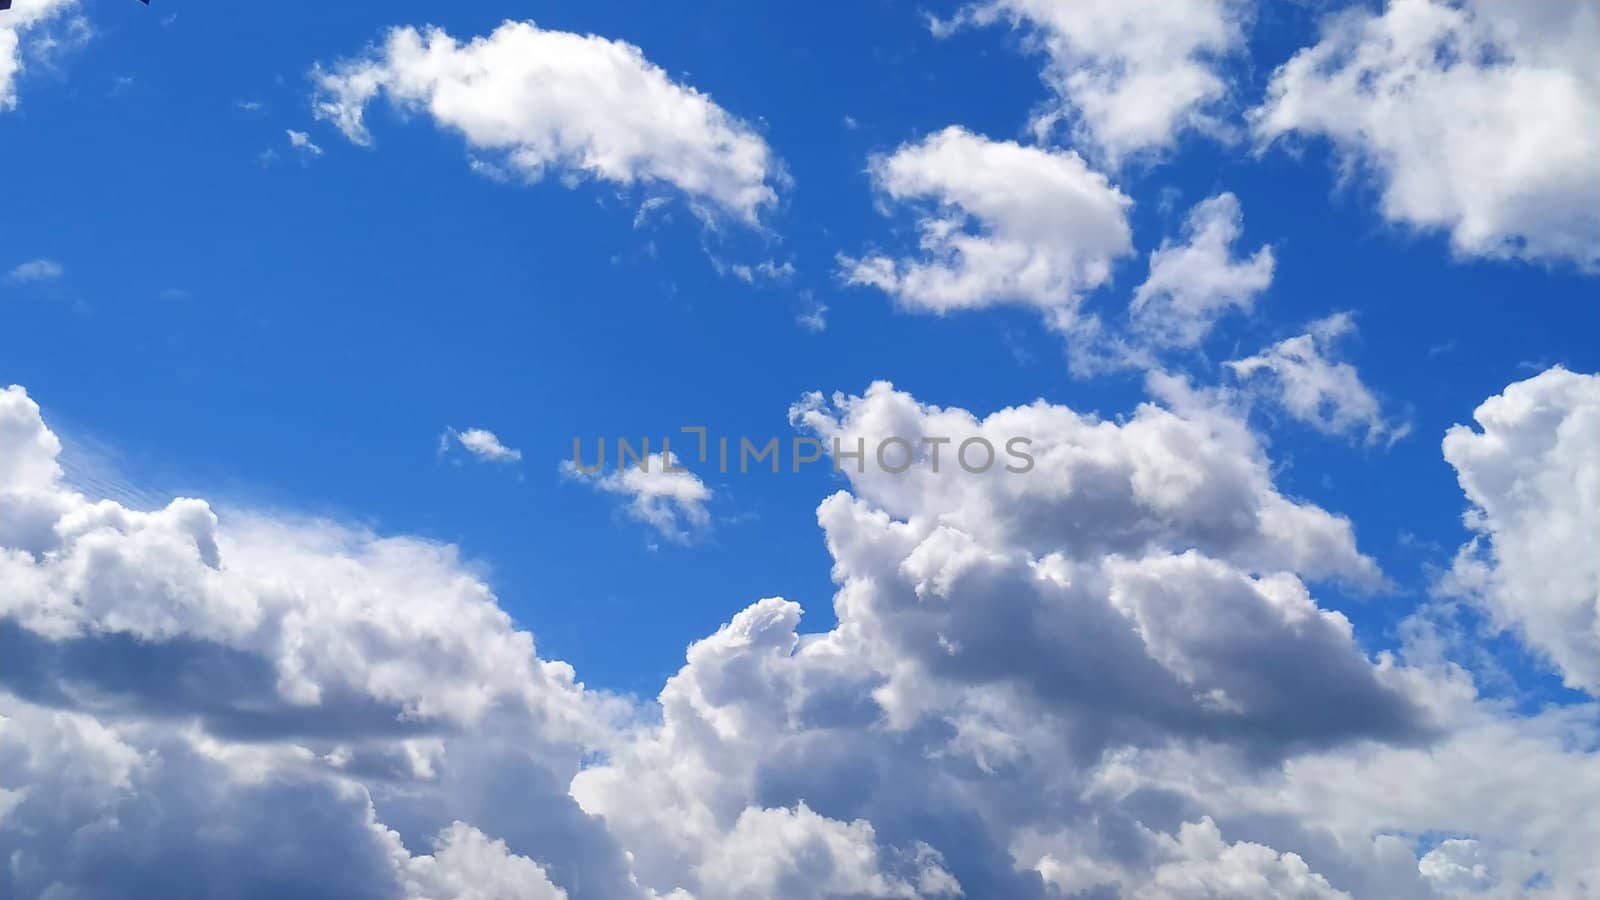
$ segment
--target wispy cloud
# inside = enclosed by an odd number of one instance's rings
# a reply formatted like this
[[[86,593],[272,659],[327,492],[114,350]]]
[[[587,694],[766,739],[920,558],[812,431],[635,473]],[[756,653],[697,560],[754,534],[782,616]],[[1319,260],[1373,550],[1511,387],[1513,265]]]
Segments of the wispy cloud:
[[[1411,432],[1409,424],[1389,420],[1383,413],[1380,401],[1361,379],[1355,367],[1330,357],[1335,341],[1356,331],[1352,314],[1344,312],[1310,323],[1306,334],[1282,340],[1258,354],[1223,363],[1242,382],[1264,384],[1264,395],[1294,418],[1328,434],[1364,433],[1367,444],[1383,442],[1391,445]]]
[[[521,451],[504,445],[492,431],[480,428],[471,428],[461,431],[449,427],[440,438],[440,453],[448,452],[454,444],[481,461],[494,463],[511,464],[520,462],[522,458]]]
[[[642,462],[611,472],[585,471],[569,460],[562,464],[561,471],[565,477],[588,484],[603,492],[619,495],[629,500],[626,509],[629,516],[655,529],[663,538],[676,543],[687,543],[694,534],[709,527],[711,519],[705,504],[712,498],[712,491],[693,473],[679,466],[679,459],[669,451],[646,456]]]
[[[61,264],[55,261],[46,259],[36,259],[17,265],[6,275],[6,282],[14,284],[24,284],[44,282],[57,280],[64,276],[65,270]]]
[[[312,156],[320,156],[324,151],[320,146],[313,142],[307,132],[288,129],[286,133],[291,146],[305,154]]]

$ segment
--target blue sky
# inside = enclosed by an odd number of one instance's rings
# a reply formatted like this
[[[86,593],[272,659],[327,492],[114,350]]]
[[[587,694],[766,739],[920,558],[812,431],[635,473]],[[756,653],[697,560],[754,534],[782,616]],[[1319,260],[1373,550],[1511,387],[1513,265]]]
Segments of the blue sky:
[[[968,22],[947,34],[928,24],[1005,3],[654,3],[274,4],[251,7],[83,0],[56,19],[54,49],[25,45],[13,109],[0,115],[0,302],[0,385],[22,384],[64,444],[68,477],[142,509],[202,496],[217,509],[316,518],[453,545],[547,659],[567,660],[588,687],[650,701],[695,643],[761,597],[784,597],[805,607],[804,633],[833,629],[836,559],[818,526],[818,503],[852,484],[820,464],[795,475],[697,473],[710,491],[709,521],[678,541],[626,513],[625,500],[561,473],[574,438],[674,436],[682,425],[707,425],[714,434],[790,439],[789,408],[810,391],[859,395],[881,379],[925,403],[986,414],[1039,399],[1122,423],[1153,397],[1143,364],[1075,372],[1076,338],[1021,301],[933,315],[870,285],[849,283],[850,260],[874,253],[915,261],[927,205],[892,198],[874,167],[950,127],[1051,155],[1076,151],[1130,201],[1131,252],[1114,257],[1108,278],[1060,300],[1078,316],[1120,322],[1162,242],[1182,243],[1185,216],[1204,199],[1231,192],[1243,217],[1232,260],[1271,245],[1273,276],[1249,309],[1222,316],[1196,347],[1160,354],[1157,366],[1203,391],[1225,391],[1266,451],[1277,492],[1352,520],[1357,543],[1393,583],[1387,592],[1318,583],[1316,603],[1348,617],[1366,654],[1403,649],[1406,623],[1432,601],[1470,531],[1461,520],[1470,503],[1439,442],[1488,398],[1553,367],[1600,372],[1593,219],[1549,226],[1587,250],[1556,254],[1502,248],[1540,240],[1528,227],[1502,223],[1501,250],[1452,245],[1451,228],[1394,213],[1388,158],[1309,123],[1274,141],[1249,124],[1283,63],[1324,38],[1322,4],[1248,4],[1240,43],[1206,64],[1225,84],[1212,127],[1182,127],[1120,160],[1066,125],[1041,140],[1028,123],[1055,106],[1083,112],[1052,86],[1045,28],[1026,18]],[[370,53],[391,27],[434,25],[464,41],[510,21],[633,44],[675,84],[698,90],[772,154],[762,179],[777,195],[751,225],[665,181],[627,185],[557,162],[536,178],[487,176],[469,162],[498,159],[425,111],[376,98],[364,110],[372,146],[361,146],[315,109],[318,74]],[[1346,311],[1354,329],[1321,349],[1329,361],[1352,365],[1394,439],[1364,440],[1360,428],[1317,429],[1227,367]],[[1511,637],[1478,634],[1473,606],[1460,613],[1491,659],[1461,654],[1483,697],[1510,696],[1521,709],[1588,703],[1558,665]],[[448,434],[486,428],[521,459],[485,463]],[[1531,176],[1502,190],[1531,209],[1553,188]],[[1587,192],[1598,178],[1593,165],[1556,172]],[[1470,172],[1447,190],[1476,190],[1495,173]],[[745,280],[733,266],[793,268]]]
[[[878,293],[841,284],[834,256],[889,241],[896,223],[875,215],[866,159],[953,123],[1006,140],[1049,95],[1018,37],[997,26],[935,38],[922,18],[955,10],[884,3],[776,11],[718,2],[687,12],[644,3],[355,7],[295,4],[242,15],[235,10],[97,3],[90,45],[27,75],[19,111],[0,120],[13,173],[4,186],[6,260],[57,259],[68,271],[50,284],[7,286],[0,380],[29,385],[69,433],[98,443],[129,480],[171,492],[269,503],[452,542],[492,569],[501,601],[556,654],[605,686],[648,692],[679,663],[682,648],[756,595],[794,597],[825,627],[831,588],[812,509],[833,487],[824,471],[724,479],[711,534],[691,548],[650,549],[649,533],[557,474],[574,436],[659,436],[699,422],[731,435],[789,435],[785,410],[807,390],[858,392],[884,378],[930,402],[988,411],[1041,397],[1116,418],[1142,399],[1141,372],[1073,379],[1060,343],[1023,310],[993,310],[931,318],[900,313]],[[1552,364],[1595,370],[1593,282],[1568,266],[1454,260],[1440,236],[1406,233],[1375,214],[1371,186],[1339,183],[1323,145],[1252,153],[1191,135],[1161,162],[1136,166],[1117,180],[1137,203],[1131,220],[1141,256],[1175,231],[1187,206],[1222,189],[1241,197],[1245,247],[1273,244],[1279,271],[1255,318],[1234,322],[1206,346],[1214,361],[1248,353],[1328,313],[1356,310],[1361,334],[1347,353],[1369,383],[1413,422],[1413,434],[1390,449],[1354,448],[1290,422],[1268,426],[1286,488],[1356,519],[1365,547],[1413,592],[1461,541],[1459,493],[1436,440],[1496,388]],[[508,16],[626,41],[760,130],[794,180],[762,235],[709,233],[678,201],[636,230],[639,195],[605,183],[502,185],[469,171],[460,138],[380,109],[371,117],[376,148],[354,147],[309,112],[311,66],[352,54],[394,25],[428,21],[459,35],[483,34]],[[1234,91],[1253,97],[1273,67],[1316,34],[1312,10],[1282,7],[1262,16]],[[445,427],[488,427],[527,455],[516,471],[440,464],[435,439]],[[791,283],[754,285],[716,273],[708,255],[730,262],[793,261]],[[1128,258],[1090,302],[1115,306],[1144,278],[1143,259]],[[806,292],[828,307],[828,329],[816,335],[795,324]],[[304,131],[326,152],[308,159],[285,142],[286,129]],[[1379,603],[1350,610],[1380,629],[1396,618]]]

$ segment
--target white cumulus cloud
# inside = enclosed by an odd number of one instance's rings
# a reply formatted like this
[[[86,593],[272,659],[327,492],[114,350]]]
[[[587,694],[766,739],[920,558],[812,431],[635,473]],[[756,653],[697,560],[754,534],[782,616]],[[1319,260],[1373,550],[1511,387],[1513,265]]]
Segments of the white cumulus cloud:
[[[76,6],[76,0],[16,0],[15,6],[0,15],[0,113],[16,108],[18,102],[16,81],[25,67],[25,58],[32,44],[44,33],[60,24]],[[67,22],[68,27],[82,31],[87,27],[81,18],[74,18]]]
[[[626,510],[632,518],[651,527],[663,537],[676,542],[683,542],[710,525],[710,514],[706,506],[713,493],[697,475],[683,467],[678,457],[670,451],[661,451],[624,464],[613,470],[606,470],[607,461],[602,457],[597,471],[586,471],[571,460],[563,462],[562,471],[566,477],[591,485],[601,491],[627,498]]]
[[[543,659],[453,548],[408,538],[385,538],[334,523],[214,510],[202,500],[180,499],[148,512],[85,496],[63,483],[60,446],[24,390],[0,390],[0,682],[0,782],[8,809],[0,824],[8,859],[0,884],[6,896],[170,896],[227,892],[245,870],[258,890],[278,896],[474,896],[474,890],[438,893],[469,870],[486,891],[510,877],[527,883],[535,863],[497,856],[492,840],[518,839],[519,855],[540,861],[585,859],[598,896],[629,897],[625,859],[593,831],[563,789],[586,747],[600,746],[619,705],[576,684],[570,667]],[[481,779],[474,758],[520,785],[517,794],[569,828],[531,843],[511,811],[487,813],[485,804],[507,788]],[[435,847],[431,861],[413,860],[404,845]],[[447,829],[467,819],[483,834]]]
[[[1590,2],[1471,0],[1390,0],[1381,12],[1358,7],[1330,16],[1318,43],[1301,51],[1274,74],[1265,103],[1252,114],[1255,133],[1266,142],[1294,133],[1328,138],[1349,163],[1373,171],[1380,185],[1382,216],[1402,225],[1448,233],[1454,251],[1462,256],[1568,260],[1590,269],[1600,266],[1600,76],[1600,7]]]
[[[1035,466],[1024,474],[923,465],[900,476],[842,465],[845,487],[817,507],[836,587],[830,628],[806,633],[798,604],[760,599],[694,645],[654,701],[633,702],[584,688],[569,665],[544,659],[454,547],[185,499],[144,510],[86,496],[63,481],[58,440],[22,389],[0,391],[0,831],[4,896],[178,896],[229,892],[243,870],[262,895],[361,898],[519,897],[529,900],[796,900],[827,897],[1368,898],[1434,900],[1453,891],[1502,900],[1583,898],[1598,876],[1600,786],[1592,700],[1529,714],[1479,697],[1466,669],[1363,648],[1350,622],[1322,598],[1322,582],[1381,583],[1347,519],[1279,493],[1264,446],[1238,416],[1193,394],[1109,419],[1043,402],[978,415],[876,385],[859,397],[807,398],[792,411],[797,426],[823,439],[1032,436]],[[1566,596],[1580,582],[1594,377],[1555,372],[1507,389],[1449,449],[1506,581],[1580,561]],[[1513,564],[1521,544],[1553,543],[1548,555]]]
[[[935,23],[939,33],[961,24],[988,25],[1002,20],[1026,31],[1029,42],[1049,58],[1044,78],[1059,100],[1035,120],[1034,127],[1043,136],[1061,119],[1071,123],[1074,138],[1115,164],[1131,154],[1170,148],[1186,130],[1220,132],[1219,108],[1229,96],[1228,83],[1220,70],[1226,59],[1244,47],[1244,22],[1254,5],[1246,0],[981,0],[968,7],[952,21]]]
[[[1048,150],[988,139],[953,126],[871,162],[873,182],[889,201],[917,209],[921,255],[902,258],[880,255],[842,259],[845,276],[850,283],[880,288],[908,308],[939,313],[1010,303],[1037,307],[1061,322],[1070,321],[1083,293],[1107,282],[1115,261],[1133,251],[1127,213],[1133,202],[1073,152]]]
[[[1454,567],[1453,587],[1480,600],[1499,625],[1516,629],[1528,644],[1549,659],[1571,687],[1600,697],[1600,376],[1582,375],[1558,368],[1510,386],[1474,411],[1477,428],[1456,425],[1444,439],[1444,450],[1471,505],[1466,522],[1478,536],[1461,550]]]
[[[551,883],[544,868],[526,857],[511,853],[503,840],[491,840],[479,830],[457,820],[433,839],[434,854],[402,860],[406,900],[434,900],[441,897],[457,900],[568,900],[568,894]]]
[[[633,45],[600,37],[543,29],[530,22],[506,22],[489,34],[463,42],[436,28],[395,27],[371,53],[318,67],[315,111],[358,144],[372,143],[363,114],[381,94],[402,110],[428,115],[438,126],[461,134],[473,150],[496,155],[503,167],[533,182],[546,176],[595,178],[624,185],[666,185],[678,189],[705,214],[724,214],[753,224],[777,199],[776,188],[787,179],[769,147],[755,131],[695,88],[675,82]]]
[[[1310,870],[1303,859],[1292,853],[1280,853],[1267,846],[1246,842],[1226,843],[1214,821],[1207,818],[1183,825],[1175,839],[1162,839],[1174,858],[1157,867],[1149,885],[1135,895],[1138,900],[1212,900],[1225,897],[1229,900],[1352,900],[1349,894],[1332,888],[1324,877]]]

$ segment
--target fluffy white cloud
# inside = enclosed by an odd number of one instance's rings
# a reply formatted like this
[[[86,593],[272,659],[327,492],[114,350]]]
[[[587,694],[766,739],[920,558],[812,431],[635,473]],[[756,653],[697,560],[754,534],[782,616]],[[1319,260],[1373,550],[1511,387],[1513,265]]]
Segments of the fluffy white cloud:
[[[587,471],[572,460],[562,463],[562,472],[566,477],[589,484],[601,491],[627,497],[627,512],[632,518],[651,527],[668,540],[683,542],[710,525],[710,515],[706,505],[713,493],[697,475],[681,466],[680,460],[670,451],[648,454],[635,461],[628,461],[616,470],[607,471],[602,446],[602,459],[597,463],[599,470]]]
[[[1350,900],[1350,894],[1333,889],[1323,877],[1310,871],[1303,859],[1292,853],[1281,854],[1264,845],[1242,842],[1227,845],[1213,820],[1207,819],[1183,825],[1175,838],[1164,839],[1174,858],[1156,868],[1148,884],[1135,895],[1140,900],[1318,900]]]
[[[939,313],[1009,303],[1037,306],[1059,322],[1070,322],[1082,293],[1108,281],[1115,260],[1132,252],[1127,214],[1133,202],[1071,151],[1054,151],[991,140],[953,126],[871,162],[875,186],[892,202],[920,206],[921,257],[898,259],[882,255],[841,259],[848,282],[881,288],[907,307]]]
[[[1327,434],[1363,434],[1367,444],[1398,441],[1410,432],[1408,425],[1391,422],[1384,416],[1379,398],[1363,383],[1355,366],[1329,358],[1336,341],[1356,329],[1349,313],[1340,313],[1309,324],[1307,333],[1280,341],[1256,355],[1224,363],[1241,381],[1265,384],[1268,398],[1293,418]]]
[[[451,547],[379,536],[329,523],[232,512],[220,516],[200,500],[180,499],[148,512],[85,496],[63,482],[59,443],[21,388],[0,391],[0,731],[0,786],[6,791],[0,833],[9,857],[0,888],[8,896],[166,896],[223,891],[223,882],[196,887],[190,876],[235,881],[239,871],[252,871],[252,890],[264,896],[398,896],[411,868],[390,827],[415,844],[459,818],[508,838],[519,826],[505,809],[496,818],[479,805],[507,787],[487,782],[472,760],[499,755],[498,779],[515,779],[524,798],[568,825],[563,833],[522,837],[520,853],[542,861],[585,859],[593,896],[629,896],[625,857],[577,809],[563,789],[586,749],[602,745],[621,704],[578,686],[569,666],[544,660]],[[460,870],[458,841],[446,837],[432,869]]]
[[[1492,878],[1487,867],[1481,860],[1477,840],[1453,838],[1445,840],[1420,859],[1418,867],[1423,877],[1443,894],[1455,896],[1480,892],[1492,885]]]
[[[39,35],[57,25],[76,7],[76,0],[16,0],[14,7],[0,15],[0,113],[16,108],[17,102],[16,80],[24,68],[24,59],[29,50],[29,43]],[[67,23],[69,27],[82,31],[86,26],[81,18],[74,18]]]
[[[1257,296],[1271,286],[1274,270],[1274,258],[1271,246],[1262,247],[1247,259],[1233,259],[1232,247],[1242,233],[1243,216],[1236,196],[1224,192],[1199,203],[1187,214],[1181,243],[1166,241],[1150,256],[1149,275],[1136,291],[1129,310],[1132,326],[1141,339],[1159,347],[1194,347],[1201,342],[1224,314],[1233,309],[1249,312]]]
[[[1229,91],[1220,69],[1224,58],[1243,48],[1243,23],[1253,5],[1245,0],[1196,0],[1177,4],[1160,0],[979,0],[949,23],[936,23],[936,33],[961,24],[985,25],[1004,20],[1027,31],[1032,42],[1050,58],[1045,78],[1060,102],[1034,120],[1035,130],[1045,134],[1062,118],[1073,123],[1073,137],[1115,163],[1131,153],[1169,148],[1185,130],[1218,131],[1222,127],[1214,113]]]
[[[567,900],[568,894],[550,883],[541,867],[460,822],[440,830],[429,842],[433,855],[411,857],[398,833],[378,822],[370,795],[357,778],[328,777],[315,771],[322,762],[304,748],[247,737],[227,747],[186,728],[181,718],[131,718],[128,708],[112,714],[101,696],[98,719],[89,715],[32,705],[0,692],[0,781],[16,786],[10,806],[0,806],[0,831],[7,843],[7,866],[0,883],[14,897],[120,897],[204,895],[404,898],[408,900],[474,900],[480,898]],[[400,771],[365,773],[374,785],[396,784],[416,793],[434,789],[427,780]],[[241,885],[241,872],[249,872],[249,885]]]
[[[1214,755],[1164,751],[1126,753],[1098,773],[1096,792],[1128,804],[1141,794],[1161,796],[1162,802],[1208,812],[1228,835],[1291,848],[1330,883],[1355,897],[1433,900],[1438,897],[1573,900],[1589,897],[1600,870],[1592,849],[1600,838],[1600,824],[1584,812],[1600,799],[1594,704],[1549,710],[1530,718],[1509,717],[1493,703],[1466,703],[1470,687],[1462,695],[1446,703],[1452,719],[1448,737],[1425,748],[1375,744],[1339,751],[1311,753],[1264,772],[1244,773]],[[1436,841],[1444,839],[1418,857],[1418,841]]]
[[[826,447],[852,451],[865,441],[869,458],[863,462],[839,461],[857,493],[891,515],[916,523],[946,523],[1043,557],[1068,546],[1082,553],[1142,556],[1167,548],[1177,553],[1191,547],[1254,572],[1298,571],[1314,578],[1338,578],[1372,588],[1384,581],[1372,560],[1357,550],[1351,522],[1312,505],[1294,502],[1274,490],[1269,462],[1256,437],[1233,416],[1199,407],[1181,414],[1153,403],[1143,404],[1122,424],[1043,402],[998,411],[980,420],[965,410],[928,406],[880,382],[860,397],[834,396],[831,407],[821,395],[813,394],[790,410],[793,423],[817,434]],[[980,476],[968,475],[957,463],[962,443],[979,438],[994,447],[1001,463],[1014,463],[1006,448],[1017,437],[1030,442],[1013,448],[1032,455],[1032,471],[1014,474],[998,464]],[[918,448],[917,464],[899,475],[884,470],[870,457],[879,437],[898,436]],[[980,444],[969,450],[975,463],[984,454]]]
[[[1342,617],[1317,607],[1295,570],[1360,582],[1381,577],[1355,547],[1346,521],[1284,499],[1271,488],[1269,467],[1243,425],[1220,416],[1190,420],[1151,405],[1121,426],[1041,403],[977,419],[963,410],[937,409],[879,384],[861,398],[810,399],[792,412],[798,425],[850,451],[858,438],[953,439],[936,474],[925,450],[914,468],[898,475],[840,460],[854,493],[829,497],[817,512],[834,561],[836,629],[802,636],[796,604],[764,599],[689,651],[687,664],[661,691],[662,721],[573,780],[573,794],[630,846],[643,884],[719,896],[704,880],[705,846],[721,846],[753,816],[804,819],[797,803],[836,823],[870,821],[883,874],[933,896],[946,877],[967,896],[1044,897],[1043,856],[1025,847],[1030,831],[1099,819],[1129,825],[1126,813],[1087,807],[1078,798],[1102,753],[1120,746],[1218,745],[1258,759],[1367,739],[1408,742],[1429,734],[1431,718],[1400,677],[1363,657]],[[953,462],[959,443],[980,435],[1000,446],[1015,433],[1032,436],[1036,463],[1029,473],[968,474]],[[1240,849],[1217,865],[1248,855],[1260,878],[1320,884],[1287,856],[1267,863]],[[1111,871],[1150,876],[1126,850],[1096,847]],[[922,843],[943,855],[931,882]],[[1109,891],[1117,879],[1082,885]]]
[[[367,106],[381,94],[402,110],[427,113],[438,126],[459,132],[473,149],[501,155],[503,167],[533,182],[546,176],[590,177],[627,185],[666,185],[683,192],[704,214],[724,214],[752,223],[777,197],[775,188],[787,179],[769,147],[752,129],[693,88],[675,82],[633,45],[597,37],[542,29],[530,22],[507,22],[488,35],[462,43],[439,29],[395,28],[370,54],[317,68],[316,112],[358,144],[372,142],[363,118]]]
[[[568,894],[551,883],[544,868],[525,857],[510,853],[504,841],[490,839],[477,829],[457,820],[435,837],[433,855],[411,858],[401,854],[406,900],[563,900],[568,900]]]
[[[873,827],[863,819],[846,823],[821,817],[801,803],[794,809],[745,809],[726,838],[715,844],[709,857],[697,868],[702,900],[763,900],[774,897],[823,900],[836,897],[910,898],[960,896],[959,887],[940,865],[936,855],[922,844],[905,878],[884,873]]]
[[[1276,494],[1259,451],[1227,441],[1241,438],[1148,406],[1125,426],[1084,419],[1068,410],[1042,404],[998,412],[979,423],[964,411],[925,407],[880,384],[862,398],[839,398],[832,414],[812,403],[797,410],[799,421],[847,449],[857,436],[950,437],[949,453],[976,436],[1001,446],[1017,435],[1030,437],[1036,465],[1027,473],[993,469],[979,477],[947,462],[937,474],[929,463],[902,474],[844,467],[857,496],[835,495],[818,510],[835,560],[841,620],[886,641],[896,661],[876,695],[893,722],[915,721],[941,681],[1020,689],[1042,706],[1030,713],[1042,722],[1059,717],[1087,747],[1100,740],[1142,740],[1141,735],[1187,733],[1224,739],[1236,730],[1264,743],[1339,740],[1346,731],[1397,734],[1421,728],[1420,717],[1357,652],[1343,617],[1319,610],[1293,572],[1374,585],[1381,579],[1371,561],[1356,552],[1348,523]],[[1278,651],[1298,658],[1298,672],[1275,671]],[[1359,710],[1354,719],[1328,717],[1327,708]],[[1341,697],[1317,697],[1319,685],[1338,685]],[[1325,710],[1313,721],[1302,716],[1311,707]]]
[[[1479,429],[1456,425],[1445,438],[1444,450],[1472,507],[1465,520],[1478,536],[1461,550],[1454,567],[1451,587],[1480,600],[1498,624],[1514,629],[1561,672],[1569,686],[1600,697],[1600,376],[1580,375],[1558,368],[1513,385],[1480,406],[1473,415]]]
[[[378,727],[383,709],[416,722],[470,724],[508,703],[558,722],[577,718],[583,702],[566,667],[537,659],[530,634],[514,630],[486,586],[464,572],[453,549],[408,539],[384,539],[325,522],[282,520],[236,512],[226,528],[203,500],[179,499],[148,513],[88,498],[64,486],[58,464],[59,443],[40,421],[37,408],[19,388],[0,391],[0,437],[7,449],[0,477],[6,512],[1,529],[0,580],[11,586],[0,600],[0,615],[44,640],[120,647],[155,662],[220,666],[234,675],[238,698],[218,692],[210,713],[229,726],[264,729],[313,727],[345,701],[366,705],[364,714]],[[205,687],[173,684],[173,691]]]
[[[523,457],[521,451],[504,445],[494,432],[480,428],[470,428],[464,431],[457,431],[448,428],[441,438],[441,451],[447,450],[452,441],[481,461],[500,463],[519,463]]]
[[[62,482],[58,442],[22,390],[0,392],[0,835],[9,856],[0,878],[5,896],[161,896],[220,891],[250,870],[250,896],[696,900],[826,897],[1275,897],[1434,900],[1451,892],[1577,900],[1595,880],[1600,774],[1592,704],[1521,717],[1479,699],[1463,669],[1363,652],[1344,617],[1316,602],[1320,580],[1380,581],[1345,520],[1279,494],[1260,443],[1232,412],[1166,385],[1167,408],[1149,403],[1116,422],[1041,403],[984,415],[929,406],[888,387],[795,408],[799,426],[850,449],[856,436],[1034,438],[1029,473],[920,467],[899,475],[842,465],[849,486],[818,508],[837,583],[832,630],[805,635],[796,603],[763,599],[693,646],[654,704],[635,708],[580,686],[568,666],[543,660],[449,547],[178,501],[150,512],[87,498]],[[1576,426],[1549,401],[1544,415],[1509,416],[1527,446],[1556,444]]]
[[[36,259],[19,264],[10,270],[6,277],[7,282],[14,284],[25,284],[57,280],[65,274],[65,269],[60,263],[46,259]]]
[[[1600,8],[1585,2],[1498,2],[1494,0],[1391,0],[1380,14],[1356,7],[1329,18],[1319,43],[1300,52],[1274,74],[1265,104],[1253,114],[1255,133],[1265,142],[1293,132],[1327,137],[1348,161],[1370,168],[1380,180],[1383,217],[1418,229],[1448,231],[1454,251],[1462,255],[1572,261],[1589,268],[1600,265],[1600,89]]]

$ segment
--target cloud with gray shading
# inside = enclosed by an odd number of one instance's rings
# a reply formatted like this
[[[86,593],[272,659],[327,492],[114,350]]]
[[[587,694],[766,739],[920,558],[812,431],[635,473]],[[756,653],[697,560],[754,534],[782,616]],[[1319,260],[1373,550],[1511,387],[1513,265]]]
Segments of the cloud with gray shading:
[[[847,486],[817,508],[837,587],[831,628],[807,633],[798,603],[760,599],[694,645],[654,701],[631,701],[585,687],[569,665],[542,658],[454,548],[330,523],[179,500],[144,510],[86,496],[62,481],[59,440],[21,388],[0,392],[0,837],[9,852],[0,887],[7,896],[142,896],[230,892],[246,896],[699,900],[842,897],[1267,897],[1432,899],[1462,889],[1493,898],[1583,896],[1600,830],[1587,811],[1600,797],[1589,703],[1522,714],[1480,697],[1469,673],[1409,645],[1372,657],[1321,587],[1382,588],[1347,519],[1280,494],[1261,440],[1229,409],[1171,391],[1116,420],[1041,402],[978,416],[876,384],[860,396],[807,397],[790,412],[798,428],[817,436],[1033,434],[1038,443],[1030,474],[844,471]],[[1498,475],[1594,456],[1580,376],[1557,372],[1509,389],[1478,416],[1497,449],[1464,431],[1449,452],[1494,544],[1487,586],[1504,591],[1521,578],[1519,523],[1544,520],[1501,499]]]

